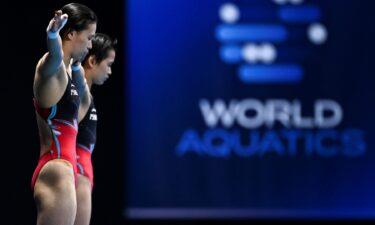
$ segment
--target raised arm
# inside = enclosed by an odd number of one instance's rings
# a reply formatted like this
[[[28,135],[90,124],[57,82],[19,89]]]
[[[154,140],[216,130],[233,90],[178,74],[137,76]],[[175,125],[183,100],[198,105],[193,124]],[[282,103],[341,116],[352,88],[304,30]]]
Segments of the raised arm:
[[[66,23],[68,19],[68,14],[62,14],[61,9],[55,12],[54,18],[50,22],[47,28],[47,43],[48,53],[43,57],[39,63],[38,68],[38,73],[41,78],[47,78],[56,74],[63,61],[63,57],[62,40],[60,36],[59,31],[63,28]]]

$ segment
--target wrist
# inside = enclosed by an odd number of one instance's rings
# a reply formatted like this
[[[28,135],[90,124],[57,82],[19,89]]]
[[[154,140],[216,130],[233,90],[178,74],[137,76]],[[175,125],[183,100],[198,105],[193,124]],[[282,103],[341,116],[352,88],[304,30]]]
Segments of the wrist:
[[[50,31],[47,31],[47,35],[49,39],[56,39],[59,35],[59,31],[54,32]]]
[[[81,65],[81,63],[74,63],[70,65],[72,66],[71,67],[72,71],[77,72],[75,71],[80,71]]]

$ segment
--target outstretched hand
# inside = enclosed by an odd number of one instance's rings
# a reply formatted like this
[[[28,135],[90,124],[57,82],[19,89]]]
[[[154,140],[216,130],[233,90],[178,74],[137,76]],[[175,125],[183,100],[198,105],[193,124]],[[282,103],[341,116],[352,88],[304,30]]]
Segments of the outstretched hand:
[[[47,28],[47,32],[57,32],[61,30],[64,26],[66,23],[68,19],[68,15],[66,14],[62,14],[62,12],[61,10],[57,10],[56,12],[55,10],[55,15],[53,19],[52,18]]]

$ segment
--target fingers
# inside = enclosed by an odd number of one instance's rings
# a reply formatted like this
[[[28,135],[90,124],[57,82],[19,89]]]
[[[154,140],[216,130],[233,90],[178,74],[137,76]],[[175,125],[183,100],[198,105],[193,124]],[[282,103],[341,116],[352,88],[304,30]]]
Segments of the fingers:
[[[55,15],[53,19],[53,24],[54,24],[56,29],[58,30],[62,30],[60,29],[66,24],[68,17],[68,15],[66,14],[62,14],[62,11],[61,10],[57,10],[56,12],[55,10]]]
[[[62,11],[60,10],[56,11],[55,10],[55,14],[54,19],[57,21],[65,20],[68,19],[68,15],[66,14],[62,14]]]
[[[64,26],[66,23],[68,19],[68,15],[67,14],[63,14],[61,17],[62,22],[60,30],[63,26],[64,28]]]
[[[65,19],[68,19],[68,15],[67,14],[64,14],[60,17],[64,20]]]
[[[61,10],[57,10],[56,12],[55,10],[55,14],[54,19],[57,21],[59,21],[61,17],[62,11]]]
[[[60,10],[56,10],[55,13],[54,17],[50,22],[47,28],[47,31],[53,32],[57,32],[61,30],[67,22],[68,18],[68,15],[66,14],[62,14],[62,11]]]

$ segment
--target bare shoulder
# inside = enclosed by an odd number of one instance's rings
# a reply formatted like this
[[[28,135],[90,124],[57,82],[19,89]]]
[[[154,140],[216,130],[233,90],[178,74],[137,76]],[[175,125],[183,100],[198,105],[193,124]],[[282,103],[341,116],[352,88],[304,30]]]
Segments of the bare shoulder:
[[[34,85],[33,83],[34,96],[37,102],[41,107],[48,108],[57,103],[64,93],[68,82],[67,72],[63,63],[58,67],[57,71],[53,74],[43,74],[46,72],[43,68],[48,55],[47,53],[39,60],[35,70]]]

